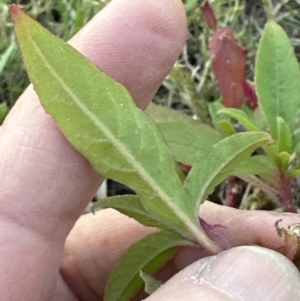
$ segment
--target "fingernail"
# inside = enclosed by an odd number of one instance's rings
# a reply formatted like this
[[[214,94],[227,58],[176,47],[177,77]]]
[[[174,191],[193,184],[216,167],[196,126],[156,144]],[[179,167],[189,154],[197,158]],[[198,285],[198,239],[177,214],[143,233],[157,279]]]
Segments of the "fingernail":
[[[245,301],[261,300],[266,301],[287,301],[300,300],[300,277],[299,272],[292,262],[279,253],[268,249],[256,246],[247,246],[243,247],[238,247],[222,253],[218,255],[202,259],[189,266],[180,272],[147,299],[147,301],[162,300],[203,300],[207,301],[215,300],[230,301],[234,300]]]

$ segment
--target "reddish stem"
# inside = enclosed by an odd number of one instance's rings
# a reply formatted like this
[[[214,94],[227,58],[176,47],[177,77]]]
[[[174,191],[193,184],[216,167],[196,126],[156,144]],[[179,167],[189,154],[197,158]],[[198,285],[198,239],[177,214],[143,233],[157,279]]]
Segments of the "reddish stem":
[[[240,190],[240,186],[238,182],[236,177],[232,176],[230,176],[227,181],[226,186],[226,195],[223,204],[227,206],[237,208],[240,201],[240,196],[241,192]]]
[[[295,205],[293,204],[292,203],[291,189],[292,183],[292,178],[287,175],[282,171],[280,171],[279,174],[279,182],[278,184],[281,201],[284,207],[284,210],[288,212],[297,212],[297,209]]]

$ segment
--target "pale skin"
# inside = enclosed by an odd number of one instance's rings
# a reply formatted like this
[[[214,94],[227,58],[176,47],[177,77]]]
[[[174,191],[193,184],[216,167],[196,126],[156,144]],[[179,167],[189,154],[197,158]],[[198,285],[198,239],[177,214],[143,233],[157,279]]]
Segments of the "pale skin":
[[[1,176],[0,203],[0,282],[1,300],[10,301],[24,300],[33,301],[102,301],[105,285],[111,269],[130,244],[156,230],[145,227],[113,210],[104,210],[94,215],[90,214],[81,217],[82,212],[103,180],[86,160],[71,146],[60,132],[49,115],[43,110],[33,89],[29,87],[23,94],[0,129],[0,172]],[[274,226],[275,221],[283,217],[282,226],[300,222],[297,214],[282,214],[242,211],[206,203],[200,208],[200,214],[209,224],[222,224],[230,250],[215,257],[207,257],[204,251],[182,250],[163,272],[161,277],[168,278],[195,260],[203,258],[200,262],[194,264],[175,276],[146,300],[201,300],[240,300],[300,300],[300,275],[290,261],[276,252],[259,247],[249,247],[235,248],[235,246],[255,244],[277,250],[283,243]],[[180,0],[114,0],[69,42],[102,69],[127,87],[139,107],[145,108],[182,50],[186,35],[186,24],[184,10]]]

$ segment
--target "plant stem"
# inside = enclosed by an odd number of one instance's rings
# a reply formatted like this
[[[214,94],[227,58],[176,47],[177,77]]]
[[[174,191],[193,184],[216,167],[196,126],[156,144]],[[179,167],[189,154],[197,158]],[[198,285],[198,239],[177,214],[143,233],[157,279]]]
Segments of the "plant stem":
[[[195,229],[197,231],[193,231],[193,233],[198,242],[199,246],[202,247],[210,253],[211,255],[220,253],[223,249],[217,245],[214,241],[209,238],[205,232],[202,226],[199,223],[200,230],[199,228]],[[192,230],[191,228],[190,230]]]
[[[267,18],[269,21],[274,19],[273,11],[273,7],[272,2],[271,0],[262,0],[263,5],[266,13],[267,14]]]
[[[277,203],[281,208],[282,204],[280,200],[278,191],[267,184],[255,176],[238,176],[239,178],[248,183],[258,188],[262,191],[269,195],[273,201]]]
[[[297,208],[293,205],[291,199],[292,199],[291,194],[291,187],[292,179],[282,171],[280,171],[279,183],[278,183],[281,199],[284,206],[284,210],[288,212],[297,212]]]
[[[243,195],[239,208],[240,209],[244,209],[242,208],[247,207],[245,205],[249,194],[251,189],[254,186],[249,183],[248,184]]]

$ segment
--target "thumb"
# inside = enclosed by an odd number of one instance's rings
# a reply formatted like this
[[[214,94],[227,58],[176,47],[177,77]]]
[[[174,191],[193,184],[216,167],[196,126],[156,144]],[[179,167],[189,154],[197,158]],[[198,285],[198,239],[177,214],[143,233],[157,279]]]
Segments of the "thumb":
[[[215,301],[219,300],[226,301],[238,300],[243,301],[251,301],[255,300],[272,301],[300,300],[300,277],[299,272],[291,261],[279,253],[268,249],[256,246],[245,246],[231,249],[215,256],[204,258],[192,264],[177,274],[169,281],[149,297],[146,301],[170,300],[174,301],[181,300],[206,300]]]

